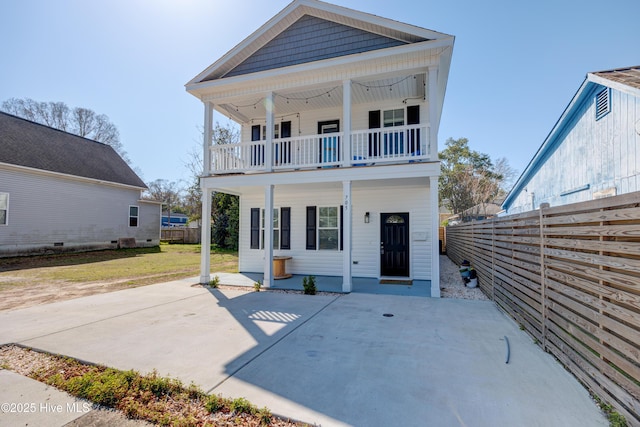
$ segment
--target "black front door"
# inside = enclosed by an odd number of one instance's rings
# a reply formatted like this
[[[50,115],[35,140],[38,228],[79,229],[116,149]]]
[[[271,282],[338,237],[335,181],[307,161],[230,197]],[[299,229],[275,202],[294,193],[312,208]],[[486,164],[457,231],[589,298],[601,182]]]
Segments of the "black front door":
[[[408,277],[410,273],[409,254],[409,213],[381,213],[381,276],[397,276]]]

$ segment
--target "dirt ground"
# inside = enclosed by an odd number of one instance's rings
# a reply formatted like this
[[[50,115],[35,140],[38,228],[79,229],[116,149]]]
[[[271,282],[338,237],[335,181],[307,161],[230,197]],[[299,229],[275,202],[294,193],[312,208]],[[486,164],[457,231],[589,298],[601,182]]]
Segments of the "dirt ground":
[[[38,281],[34,281],[24,286],[3,288],[0,292],[0,311],[17,309],[87,296],[115,291],[138,286],[127,284],[136,278],[114,281],[86,283],[79,283],[60,281],[47,281],[46,283]],[[13,281],[17,278],[10,276],[0,277],[0,289],[2,286],[3,282]]]

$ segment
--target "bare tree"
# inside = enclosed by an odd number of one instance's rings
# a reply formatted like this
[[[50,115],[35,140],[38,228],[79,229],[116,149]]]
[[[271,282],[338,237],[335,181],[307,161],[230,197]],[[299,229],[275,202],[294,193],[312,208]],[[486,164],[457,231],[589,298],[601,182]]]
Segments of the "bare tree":
[[[169,226],[171,223],[171,215],[181,203],[181,190],[176,182],[172,182],[162,179],[158,179],[148,184],[148,188],[143,197],[146,199],[154,200],[162,202],[163,208],[167,210],[168,222]]]
[[[509,165],[508,160],[504,157],[496,159],[494,167],[494,172],[502,176],[500,187],[501,192],[506,196],[507,193],[509,193],[518,175],[518,171],[513,168]]]
[[[38,102],[28,98],[21,99],[12,98],[3,102],[0,109],[5,112],[60,130],[71,133],[109,145],[128,163],[131,163],[121,143],[117,127],[112,123],[106,115],[96,113],[90,109],[78,107],[71,109],[63,102]]]
[[[190,219],[201,219],[201,203],[202,195],[200,187],[200,178],[203,174],[204,168],[202,156],[203,152],[202,147],[202,139],[195,144],[188,153],[188,158],[184,163],[191,173],[191,183],[186,190],[186,195],[184,199],[185,204],[185,208],[189,213]],[[239,129],[229,124],[225,126],[216,123],[213,129],[212,136],[212,141],[214,145],[237,143],[240,139]],[[215,205],[212,210],[215,214]]]

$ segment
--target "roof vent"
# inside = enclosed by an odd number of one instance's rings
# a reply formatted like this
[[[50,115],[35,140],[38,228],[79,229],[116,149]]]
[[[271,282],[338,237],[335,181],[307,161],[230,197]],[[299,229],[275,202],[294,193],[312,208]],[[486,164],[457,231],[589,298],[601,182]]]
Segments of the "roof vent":
[[[595,99],[596,107],[596,121],[603,117],[610,112],[610,88],[605,88],[596,95],[596,101]]]

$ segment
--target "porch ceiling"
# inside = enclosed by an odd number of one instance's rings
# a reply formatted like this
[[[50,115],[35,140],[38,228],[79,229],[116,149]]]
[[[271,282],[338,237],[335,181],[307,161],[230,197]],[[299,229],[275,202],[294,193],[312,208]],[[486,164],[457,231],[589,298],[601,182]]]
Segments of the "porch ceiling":
[[[422,73],[388,77],[375,80],[352,82],[352,104],[358,104],[380,102],[394,100],[405,102],[412,99],[423,100],[426,96],[425,75]],[[308,111],[341,107],[343,103],[343,88],[341,82],[334,85],[330,85],[293,91],[274,91],[274,110],[277,118],[283,118]],[[238,123],[254,122],[264,122],[267,113],[264,97],[248,97],[239,101],[217,104],[218,110]]]
[[[352,190],[372,188],[378,189],[391,188],[403,188],[419,186],[429,187],[429,178],[421,177],[423,178],[407,178],[396,180],[386,180],[356,181],[352,182]],[[342,182],[337,182],[306,184],[291,184],[275,186],[274,191],[276,193],[282,192],[286,193],[291,192],[298,194],[302,192],[309,194],[316,190],[334,190],[341,193],[343,188]],[[264,194],[264,187],[254,186],[248,187],[217,188],[213,191],[217,191],[241,196],[255,194]]]
[[[419,163],[421,164],[403,165],[375,166],[363,168],[334,169],[308,172],[285,172],[266,174],[255,174],[240,176],[224,176],[208,177],[204,179],[205,187],[215,191],[237,195],[258,194],[264,194],[264,185],[269,183],[275,185],[275,192],[283,191],[312,192],[316,189],[331,189],[342,192],[343,180],[351,180],[353,189],[380,188],[405,188],[409,186],[430,186],[430,176],[437,176],[439,169],[439,162]],[[294,175],[298,180],[291,179]],[[322,180],[317,179],[322,176]]]

